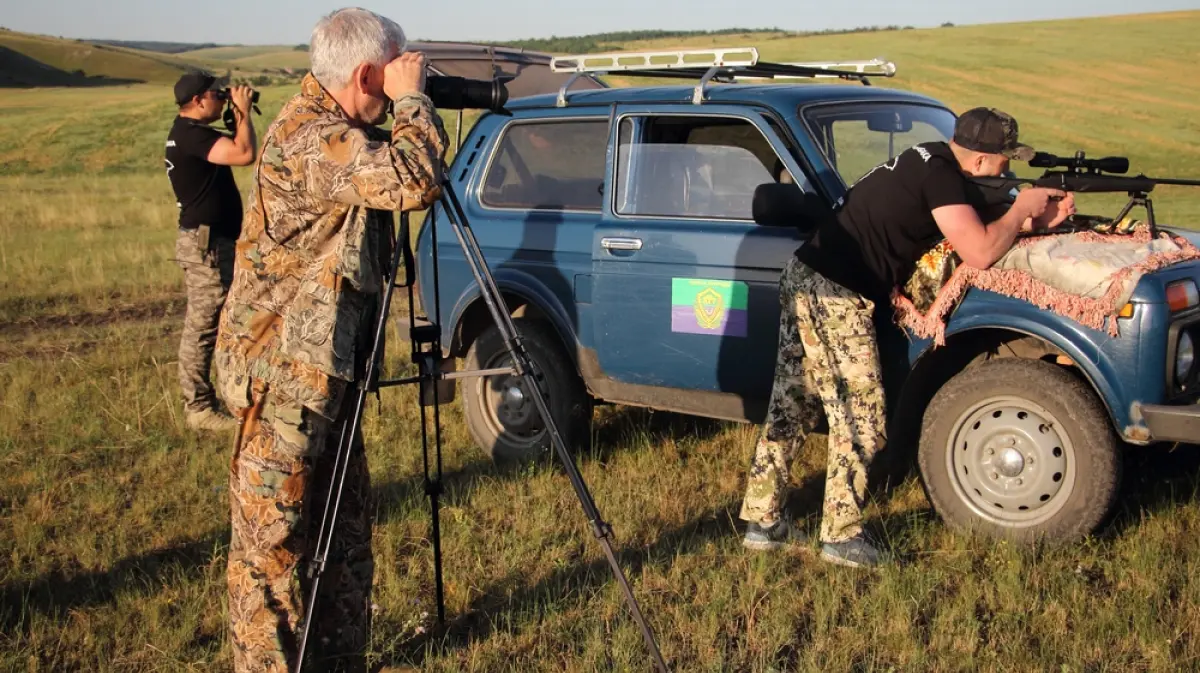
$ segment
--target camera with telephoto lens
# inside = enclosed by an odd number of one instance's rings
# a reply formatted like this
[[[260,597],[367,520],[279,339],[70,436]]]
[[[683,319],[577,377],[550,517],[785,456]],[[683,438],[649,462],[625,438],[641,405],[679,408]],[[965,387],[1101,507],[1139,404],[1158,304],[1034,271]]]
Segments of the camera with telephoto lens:
[[[506,85],[514,76],[507,76],[491,80],[475,80],[457,76],[432,75],[428,74],[426,80],[425,92],[436,108],[449,109],[483,109],[493,111],[501,111],[508,100],[509,93]]]

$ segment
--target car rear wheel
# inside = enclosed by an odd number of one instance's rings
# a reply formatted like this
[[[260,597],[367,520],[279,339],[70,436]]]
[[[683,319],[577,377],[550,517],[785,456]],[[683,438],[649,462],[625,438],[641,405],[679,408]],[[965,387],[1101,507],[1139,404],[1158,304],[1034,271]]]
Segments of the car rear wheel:
[[[554,448],[546,425],[525,382],[515,373],[465,379],[463,386],[464,411],[471,438],[496,462],[536,460],[547,456]],[[577,450],[590,437],[591,399],[555,333],[544,321],[516,318],[513,323],[530,357],[543,376],[543,385],[547,391],[546,401],[556,428],[569,450]],[[498,327],[492,324],[474,341],[467,354],[466,365],[469,370],[493,369],[511,366],[512,362]]]
[[[933,398],[924,415],[918,460],[927,495],[940,517],[957,528],[976,529],[995,537],[1067,543],[1092,533],[1104,520],[1115,503],[1121,468],[1118,443],[1102,404],[1088,386],[1056,365],[1038,360],[1007,358],[972,365],[948,381]]]

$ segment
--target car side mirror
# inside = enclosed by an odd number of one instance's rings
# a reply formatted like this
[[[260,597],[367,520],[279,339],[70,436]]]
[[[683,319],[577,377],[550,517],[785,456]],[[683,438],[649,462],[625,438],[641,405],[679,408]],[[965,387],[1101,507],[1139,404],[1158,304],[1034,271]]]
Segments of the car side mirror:
[[[765,183],[757,186],[754,192],[752,203],[752,216],[755,222],[764,226],[793,227],[802,232],[809,232],[816,229],[822,222],[832,218],[833,212],[816,193],[806,193],[795,184],[777,183]]]

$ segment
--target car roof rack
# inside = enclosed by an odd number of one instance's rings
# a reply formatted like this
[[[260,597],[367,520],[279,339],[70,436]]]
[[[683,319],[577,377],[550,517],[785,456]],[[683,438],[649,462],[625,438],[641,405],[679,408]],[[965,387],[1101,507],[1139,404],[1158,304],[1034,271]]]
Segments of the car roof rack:
[[[895,63],[880,59],[840,62],[780,63],[760,61],[757,49],[752,47],[684,50],[617,52],[556,56],[551,59],[550,68],[555,72],[568,72],[573,74],[559,91],[558,106],[565,107],[567,88],[578,76],[617,73],[636,76],[699,79],[692,103],[701,104],[707,85],[712,81],[731,81],[739,79],[769,79],[836,78],[859,81],[868,86],[870,76],[893,77],[896,71]]]

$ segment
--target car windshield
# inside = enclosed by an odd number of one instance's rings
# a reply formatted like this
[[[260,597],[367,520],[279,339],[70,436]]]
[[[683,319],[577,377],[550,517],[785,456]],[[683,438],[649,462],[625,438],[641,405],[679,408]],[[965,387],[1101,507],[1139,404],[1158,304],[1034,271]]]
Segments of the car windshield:
[[[802,111],[815,140],[846,185],[851,185],[874,167],[889,160],[913,145],[925,142],[949,140],[953,133],[955,116],[947,109],[923,105],[890,103],[859,103],[815,106]]]

